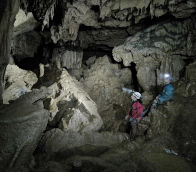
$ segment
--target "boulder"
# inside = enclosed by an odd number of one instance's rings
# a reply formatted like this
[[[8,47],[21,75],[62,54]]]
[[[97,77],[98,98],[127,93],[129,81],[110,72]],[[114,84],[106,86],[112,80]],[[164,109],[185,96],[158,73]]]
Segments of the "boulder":
[[[132,80],[131,70],[124,68],[126,69],[121,69],[121,67],[117,64],[112,64],[110,61],[109,57],[105,56],[101,57],[99,57],[95,62],[95,63],[90,66],[90,68],[84,71],[84,79],[80,81],[84,84],[84,89],[88,92],[92,99],[96,102],[98,109],[99,113],[101,116],[103,120],[104,124],[103,129],[108,130],[119,131],[119,129],[121,125],[125,115],[128,113],[130,102],[131,104],[129,97],[128,99],[128,95],[125,95],[122,91],[122,87],[124,87],[124,85],[131,85]]]
[[[0,107],[0,164],[0,168],[5,169],[19,167],[24,165],[28,167],[33,153],[35,149],[43,131],[45,130],[48,120],[49,115],[48,111],[44,109],[42,100],[48,95],[47,89],[42,89],[38,90],[35,90],[22,96],[16,101],[9,105],[4,105]]]
[[[15,65],[8,65],[5,72],[5,88],[3,94],[3,102],[4,104],[8,104],[10,100],[14,100],[18,98],[22,95],[26,93],[26,92],[30,92],[32,87],[38,80],[38,79],[35,73],[21,69],[17,66]]]
[[[100,129],[103,123],[103,122],[97,110],[97,107],[94,101],[90,97],[83,89],[80,83],[75,79],[71,77],[67,71],[64,69],[61,71],[57,71],[55,75],[53,70],[49,75],[45,72],[45,79],[43,76],[42,78],[47,81],[54,82],[49,84],[48,89],[53,91],[52,95],[50,95],[45,103],[46,106],[50,112],[50,125],[54,127],[54,126],[58,126],[64,130],[69,130],[79,132],[96,131]]]
[[[32,13],[33,12],[28,12],[26,15],[25,12],[21,9],[19,9],[18,14],[17,12],[15,23],[14,21],[14,26],[13,37],[14,37],[20,34],[34,30],[38,25],[39,27],[39,24],[35,19]]]

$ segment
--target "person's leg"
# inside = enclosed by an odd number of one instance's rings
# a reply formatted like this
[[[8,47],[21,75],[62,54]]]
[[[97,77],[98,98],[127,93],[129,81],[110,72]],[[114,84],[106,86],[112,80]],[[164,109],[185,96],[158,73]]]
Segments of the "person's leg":
[[[125,118],[124,122],[125,128],[125,132],[128,133],[129,133],[131,128],[129,119],[129,115],[128,114]]]
[[[135,119],[131,121],[131,126],[130,135],[130,139],[133,140],[134,140],[136,135],[137,129],[137,121]]]

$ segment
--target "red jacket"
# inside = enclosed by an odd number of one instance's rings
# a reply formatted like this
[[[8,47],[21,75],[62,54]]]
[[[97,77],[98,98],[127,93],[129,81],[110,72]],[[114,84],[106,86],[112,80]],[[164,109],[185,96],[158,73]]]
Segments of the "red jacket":
[[[131,118],[137,119],[137,121],[140,121],[142,117],[143,116],[141,116],[145,108],[144,105],[143,105],[138,101],[134,102],[132,105]]]

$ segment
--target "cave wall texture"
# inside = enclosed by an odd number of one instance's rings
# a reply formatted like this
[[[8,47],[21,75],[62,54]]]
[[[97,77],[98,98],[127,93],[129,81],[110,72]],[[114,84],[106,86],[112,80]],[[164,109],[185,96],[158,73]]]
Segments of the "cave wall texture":
[[[189,163],[196,163],[196,146],[195,125],[196,119],[195,115],[196,77],[196,0],[191,0],[0,0],[0,98],[1,102],[0,111],[0,170],[11,168],[15,171],[30,170],[37,172],[44,171],[70,171],[75,160],[84,163],[84,169],[93,168],[99,171],[125,171],[129,168],[133,171],[160,171],[164,169],[174,171],[191,171],[192,167]],[[150,104],[162,84],[160,77],[165,72],[170,73],[173,77],[175,92],[174,100],[150,112],[141,122],[138,126],[138,140],[130,143],[123,124],[124,116],[128,113],[130,104],[130,96],[122,92],[122,86],[141,91],[143,97],[143,101],[146,106]],[[159,164],[159,158],[164,162]],[[175,156],[176,152],[170,150],[175,150],[179,156]],[[183,107],[187,104],[189,109]],[[116,146],[112,144],[121,144]]]
[[[3,84],[3,79],[6,66],[8,64],[10,55],[11,41],[11,37],[13,29],[14,21],[15,21],[15,17],[19,9],[19,0],[11,0],[7,1],[2,0],[0,3],[0,26],[1,24],[0,31],[0,39],[1,43],[0,50],[0,75],[1,79],[0,88],[1,102],[2,100]]]

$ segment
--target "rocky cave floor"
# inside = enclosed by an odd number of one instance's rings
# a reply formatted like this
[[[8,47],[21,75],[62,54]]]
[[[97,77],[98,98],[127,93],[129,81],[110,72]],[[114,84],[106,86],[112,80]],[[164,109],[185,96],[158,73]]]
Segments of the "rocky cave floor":
[[[99,0],[86,1],[82,0],[64,1],[56,0],[22,0],[18,5],[19,10],[17,14],[10,42],[11,49],[9,53],[10,59],[4,74],[3,105],[0,106],[0,171],[60,172],[141,172],[187,172],[196,171],[196,54],[196,2],[192,0],[146,0],[145,4],[142,0]],[[147,109],[157,94],[161,92],[163,84],[160,76],[165,73],[170,73],[173,78],[173,83],[175,90],[174,99],[152,110],[138,123],[137,136],[135,140],[131,141],[124,125],[124,118],[129,111],[131,103],[131,96],[122,91],[123,86],[142,93],[142,101]]]

